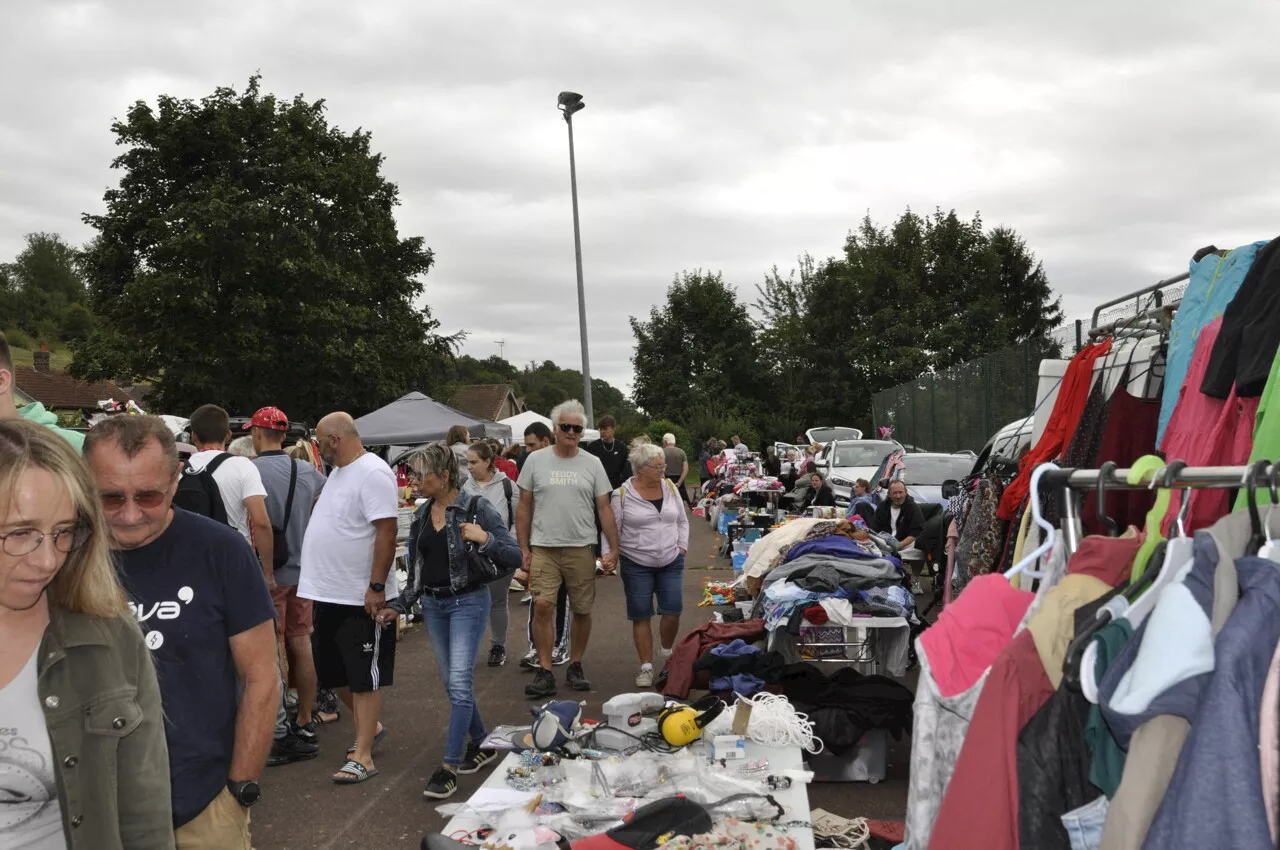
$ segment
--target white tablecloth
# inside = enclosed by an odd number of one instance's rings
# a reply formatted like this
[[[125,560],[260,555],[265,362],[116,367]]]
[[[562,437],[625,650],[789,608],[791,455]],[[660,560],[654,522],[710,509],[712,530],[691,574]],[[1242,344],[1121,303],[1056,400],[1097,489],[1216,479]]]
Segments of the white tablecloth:
[[[765,747],[749,740],[746,744],[746,760],[751,761],[763,758],[769,761],[768,774],[779,774],[788,769],[803,770],[803,753],[798,747],[786,748]],[[787,808],[787,814],[783,817],[784,821],[809,821],[810,809],[806,784],[792,782],[791,788],[770,792],[779,804]],[[509,768],[519,764],[519,756],[515,753],[509,753],[505,759],[492,768],[482,788],[508,789],[505,779]],[[451,819],[441,831],[446,835],[476,830],[482,826],[473,816],[460,815]],[[788,832],[796,841],[798,850],[814,850],[814,837],[811,829],[791,827]]]

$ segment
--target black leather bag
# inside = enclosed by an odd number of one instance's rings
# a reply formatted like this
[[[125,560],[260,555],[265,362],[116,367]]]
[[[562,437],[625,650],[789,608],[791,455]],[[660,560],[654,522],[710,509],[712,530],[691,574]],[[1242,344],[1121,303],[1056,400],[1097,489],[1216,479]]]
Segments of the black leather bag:
[[[504,576],[512,574],[514,570],[504,570],[496,564],[486,555],[480,551],[479,545],[473,542],[467,541],[464,543],[467,562],[468,586],[475,587],[481,585],[487,585]],[[481,496],[472,496],[468,506],[466,522],[474,524],[476,520],[478,505]]]

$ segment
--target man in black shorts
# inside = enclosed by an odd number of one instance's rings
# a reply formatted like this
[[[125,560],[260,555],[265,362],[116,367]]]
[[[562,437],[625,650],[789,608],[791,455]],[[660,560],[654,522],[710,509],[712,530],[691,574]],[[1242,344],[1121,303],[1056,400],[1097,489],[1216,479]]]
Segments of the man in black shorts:
[[[353,713],[358,737],[346,763],[331,777],[336,784],[356,784],[377,774],[371,751],[384,732],[380,722],[381,690],[392,684],[396,641],[393,613],[385,610],[387,598],[398,595],[391,569],[396,546],[398,506],[394,474],[384,461],[363,449],[353,418],[344,413],[333,413],[323,418],[315,430],[322,458],[334,468],[317,502],[303,544],[297,596],[314,600],[313,652],[319,687],[338,689],[339,696]]]

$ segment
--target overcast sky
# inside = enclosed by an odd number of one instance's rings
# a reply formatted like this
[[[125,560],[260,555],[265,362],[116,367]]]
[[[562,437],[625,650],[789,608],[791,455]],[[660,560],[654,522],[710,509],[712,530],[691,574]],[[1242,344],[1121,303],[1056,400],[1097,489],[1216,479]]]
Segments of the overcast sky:
[[[465,351],[481,358],[504,349],[512,362],[549,359],[570,367],[580,364],[565,125],[554,107],[559,90],[579,90],[589,106],[575,120],[592,366],[594,375],[629,388],[632,342],[627,315],[645,315],[680,269],[718,269],[749,297],[770,266],[792,267],[798,254],[833,255],[865,211],[884,224],[910,206],[923,213],[939,206],[1018,229],[1042,260],[1071,317],[1087,317],[1095,303],[1182,271],[1195,248],[1272,238],[1280,229],[1280,4],[1273,0],[1083,0],[1073,3],[1018,0],[802,0],[686,2],[232,2],[213,3],[4,1],[0,6],[0,67],[6,88],[0,120],[0,259],[15,254],[26,231],[55,231],[78,243],[91,236],[79,214],[101,210],[115,148],[109,126],[133,101],[163,94],[197,98],[260,71],[267,91],[326,99],[333,124],[370,129],[403,202],[397,213],[402,235],[422,235],[436,253],[426,298],[445,331],[468,330]]]

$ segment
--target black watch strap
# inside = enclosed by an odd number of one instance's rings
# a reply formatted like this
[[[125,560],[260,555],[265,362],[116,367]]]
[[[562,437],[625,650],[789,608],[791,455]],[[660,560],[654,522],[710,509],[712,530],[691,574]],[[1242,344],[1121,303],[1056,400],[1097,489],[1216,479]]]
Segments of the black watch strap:
[[[259,783],[254,780],[246,781],[228,781],[226,786],[239,805],[248,808],[257,803],[261,795]]]
[[[377,592],[385,592],[385,584],[380,582],[370,582],[369,585],[370,590]]]

